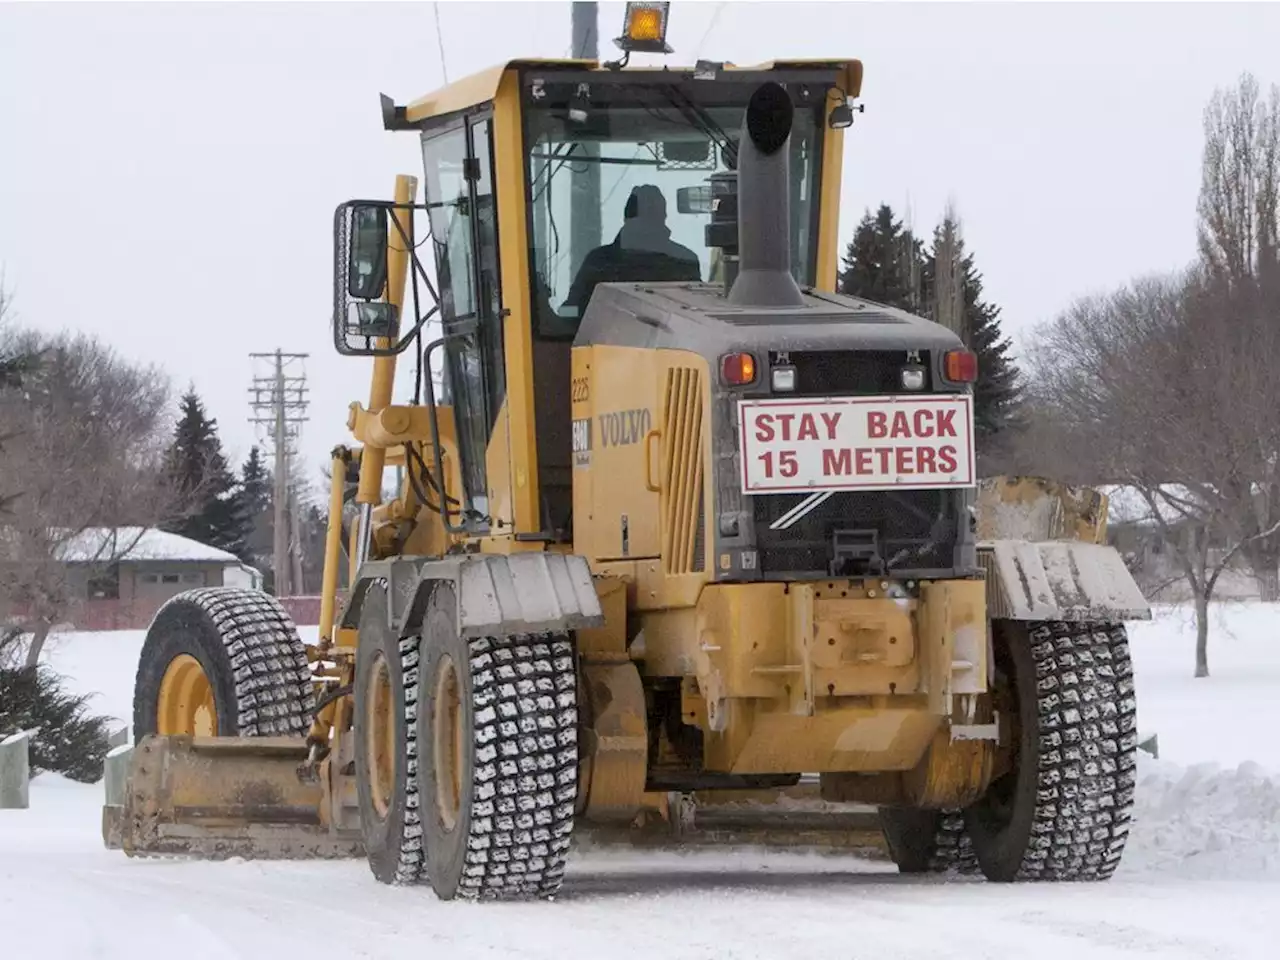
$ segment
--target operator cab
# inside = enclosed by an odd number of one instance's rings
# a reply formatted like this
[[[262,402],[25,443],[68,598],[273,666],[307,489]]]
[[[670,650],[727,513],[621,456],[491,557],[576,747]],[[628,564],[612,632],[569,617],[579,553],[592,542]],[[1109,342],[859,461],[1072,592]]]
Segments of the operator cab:
[[[408,210],[426,217],[398,216],[408,206],[357,200],[338,208],[334,342],[345,355],[394,355],[417,343],[441,383],[435,401],[452,409],[462,488],[446,516],[446,529],[470,535],[572,542],[571,351],[599,284],[625,282],[722,283],[721,253],[709,234],[715,184],[731,172],[748,99],[763,82],[784,84],[796,110],[790,140],[789,226],[793,276],[801,286],[834,289],[838,191],[823,188],[824,167],[838,181],[843,114],[861,79],[858,61],[774,63],[748,68],[702,63],[693,68],[629,68],[624,62],[603,65],[588,61],[520,61],[477,75],[402,107],[383,97],[384,127],[419,132],[424,158],[423,199]],[[393,247],[410,250],[409,288],[416,305],[390,303],[385,246],[358,251],[360,236],[375,237],[385,223]],[[433,348],[428,320],[443,333]],[[524,465],[537,461],[537,476],[525,477]]]

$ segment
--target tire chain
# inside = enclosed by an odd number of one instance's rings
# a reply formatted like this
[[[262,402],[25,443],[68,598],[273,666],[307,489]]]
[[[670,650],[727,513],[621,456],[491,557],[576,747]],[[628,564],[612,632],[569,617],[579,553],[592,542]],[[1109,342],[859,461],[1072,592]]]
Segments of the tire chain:
[[[946,809],[941,811],[930,854],[928,872],[940,874],[953,874],[963,876],[979,876],[981,872],[964,819],[963,812],[958,809]]]
[[[424,860],[424,842],[417,777],[418,757],[417,743],[418,687],[421,642],[419,636],[404,637],[399,641],[406,730],[405,758],[406,762],[404,821],[400,841],[399,859],[395,879],[396,884],[407,885],[426,883],[428,878]]]
[[[1129,830],[1136,779],[1136,704],[1129,646],[1123,626],[1056,622],[1037,625],[1029,636],[1035,666],[1039,720],[1039,761],[1031,841],[1017,873],[1018,880],[1104,880],[1111,876],[1119,864]]]
[[[311,723],[312,681],[306,650],[288,614],[274,597],[258,591],[234,587],[209,587],[190,590],[173,598],[188,600],[200,607],[212,620],[229,658],[234,682],[240,736],[282,736],[305,735]]]
[[[526,899],[554,897],[561,885],[572,832],[578,780],[577,691],[574,648],[568,636],[546,634],[472,640],[469,645],[475,727],[475,759],[472,782],[472,807],[463,874],[457,896],[467,899]]]

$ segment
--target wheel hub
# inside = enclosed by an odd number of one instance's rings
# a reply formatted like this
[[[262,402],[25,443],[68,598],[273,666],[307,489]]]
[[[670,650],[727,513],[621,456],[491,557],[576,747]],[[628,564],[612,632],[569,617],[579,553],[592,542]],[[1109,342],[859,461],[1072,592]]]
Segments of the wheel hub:
[[[368,773],[373,805],[378,816],[385,820],[392,804],[395,780],[395,727],[392,714],[393,704],[389,666],[384,655],[379,651],[375,656],[363,700],[366,705]]]
[[[157,733],[161,735],[179,735],[209,737],[216,736],[218,728],[218,715],[212,687],[199,660],[188,654],[181,654],[170,662],[161,680],[157,713]]]
[[[461,805],[463,756],[463,725],[461,715],[461,686],[455,662],[447,655],[441,657],[437,673],[435,703],[433,722],[436,795],[435,801],[440,822],[446,830],[453,830],[458,822]]]

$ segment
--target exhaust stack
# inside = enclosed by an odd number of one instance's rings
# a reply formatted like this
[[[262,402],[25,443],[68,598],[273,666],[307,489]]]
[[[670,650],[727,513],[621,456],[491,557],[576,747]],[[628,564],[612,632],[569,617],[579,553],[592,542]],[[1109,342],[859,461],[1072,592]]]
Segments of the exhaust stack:
[[[750,98],[738,149],[737,190],[739,269],[728,296],[729,302],[739,306],[780,307],[804,306],[803,296],[791,272],[789,148],[794,112],[790,97],[784,88],[775,81],[760,86]]]

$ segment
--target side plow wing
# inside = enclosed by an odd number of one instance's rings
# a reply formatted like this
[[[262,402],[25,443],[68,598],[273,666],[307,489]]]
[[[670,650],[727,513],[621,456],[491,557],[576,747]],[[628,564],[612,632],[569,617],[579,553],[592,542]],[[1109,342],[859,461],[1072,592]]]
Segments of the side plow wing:
[[[249,859],[327,859],[360,856],[363,852],[359,837],[329,829],[323,814],[326,799],[321,783],[302,780],[297,772],[308,754],[305,740],[290,738],[227,738],[146,737],[134,748],[118,748],[108,760],[107,801],[103,811],[103,836],[106,846],[133,856],[176,856],[216,860],[238,857]]]

